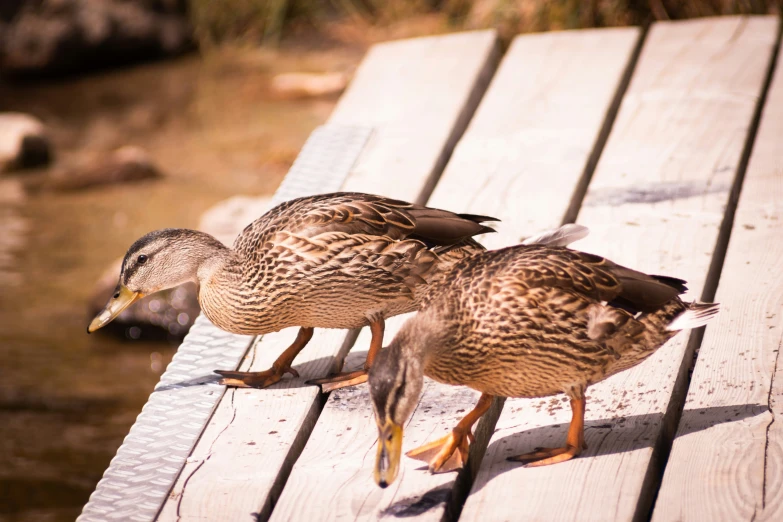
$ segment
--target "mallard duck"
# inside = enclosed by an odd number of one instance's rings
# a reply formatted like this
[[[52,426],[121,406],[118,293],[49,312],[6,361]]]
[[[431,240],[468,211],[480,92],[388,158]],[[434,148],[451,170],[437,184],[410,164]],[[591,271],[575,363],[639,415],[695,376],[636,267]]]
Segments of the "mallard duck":
[[[206,233],[185,229],[167,229],[151,232],[134,242],[125,255],[115,294],[87,328],[90,333],[106,325],[127,307],[144,296],[191,281],[200,284],[198,299],[205,316],[218,327],[237,334],[259,335],[294,326],[300,327],[296,339],[266,372],[242,372],[218,370],[224,384],[241,387],[265,387],[279,381],[286,372],[298,376],[291,363],[312,337],[314,328],[352,329],[370,325],[372,336],[365,369],[317,381],[325,391],[366,381],[366,372],[382,344],[385,318],[416,310],[426,285],[456,261],[484,250],[471,236],[494,231],[481,223],[497,220],[489,217],[454,213],[369,194],[355,193],[333,193],[295,199],[276,206],[244,229],[230,249]]]
[[[598,256],[554,245],[530,244],[483,252],[459,261],[426,291],[419,313],[405,323],[386,349],[380,351],[369,374],[370,391],[379,434],[374,480],[384,488],[397,477],[404,425],[418,403],[424,375],[446,384],[467,386],[482,393],[476,407],[463,418],[446,437],[412,450],[406,455],[428,462],[431,472],[447,471],[461,467],[467,459],[473,424],[486,412],[495,396],[535,398],[565,393],[570,400],[572,416],[564,447],[542,449],[510,458],[536,467],[573,459],[584,449],[585,390],[589,386],[644,361],[679,330],[702,326],[718,312],[719,304],[685,303],[678,296],[687,290],[683,280],[665,276],[652,276],[624,267]]]

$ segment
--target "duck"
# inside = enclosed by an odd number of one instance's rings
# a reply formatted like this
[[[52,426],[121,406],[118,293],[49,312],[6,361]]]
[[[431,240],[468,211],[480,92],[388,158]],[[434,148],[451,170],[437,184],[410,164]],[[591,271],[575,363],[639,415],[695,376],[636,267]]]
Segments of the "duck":
[[[672,277],[646,274],[615,263],[603,257],[568,248],[568,243],[587,233],[559,234],[560,241],[533,241],[493,251],[485,251],[458,261],[436,282],[429,286],[417,314],[405,322],[387,348],[380,350],[369,373],[370,397],[379,434],[374,472],[376,484],[386,488],[398,475],[404,426],[419,402],[424,376],[449,385],[466,386],[482,393],[475,407],[444,437],[407,452],[407,456],[426,462],[430,471],[436,473],[458,469],[466,464],[473,426],[490,407],[495,397],[538,398],[564,393],[570,401],[572,416],[563,447],[543,448],[508,458],[532,467],[556,464],[576,457],[586,448],[584,436],[585,390],[592,385],[641,363],[679,331],[705,325],[719,312],[719,303],[684,302],[680,296],[688,290],[685,281]]]
[[[198,299],[203,314],[217,327],[236,334],[261,335],[291,327],[299,327],[296,338],[267,371],[255,372],[216,370],[227,386],[264,388],[278,382],[286,374],[300,376],[292,365],[297,354],[309,343],[315,328],[355,329],[369,325],[372,335],[364,368],[308,382],[321,386],[324,392],[364,382],[371,364],[383,344],[385,318],[417,310],[425,289],[446,269],[461,259],[485,250],[473,237],[495,231],[484,223],[497,221],[494,217],[460,214],[376,195],[352,192],[339,192],[298,198],[281,203],[244,228],[230,248],[205,232],[178,228],[155,230],[135,241],[124,256],[115,293],[87,327],[90,334],[109,323],[126,308],[143,297],[191,281],[199,284]]]

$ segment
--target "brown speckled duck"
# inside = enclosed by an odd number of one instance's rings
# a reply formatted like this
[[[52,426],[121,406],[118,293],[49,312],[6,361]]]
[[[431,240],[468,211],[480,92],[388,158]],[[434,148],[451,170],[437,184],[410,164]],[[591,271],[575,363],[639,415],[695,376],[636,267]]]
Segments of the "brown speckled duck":
[[[385,318],[416,310],[427,285],[456,261],[484,250],[471,236],[494,231],[481,223],[496,220],[488,217],[454,213],[369,194],[355,193],[334,193],[296,199],[280,204],[246,227],[230,249],[204,232],[184,229],[167,229],[151,232],[135,242],[125,255],[116,291],[103,310],[92,322],[87,331],[92,332],[109,323],[125,308],[142,297],[192,280],[200,285],[198,299],[204,314],[213,324],[231,333],[259,335],[294,326],[301,327],[295,340],[266,372],[217,371],[228,386],[265,387],[279,381],[286,372],[298,376],[291,363],[312,337],[314,328],[356,328],[370,325],[372,338],[364,370],[315,381],[327,390],[366,381],[366,371],[382,344]]]
[[[388,347],[379,353],[368,377],[379,434],[375,481],[384,488],[397,477],[404,424],[418,403],[424,375],[446,384],[468,386],[483,393],[475,406],[446,437],[410,451],[407,455],[428,462],[431,472],[454,470],[466,462],[472,426],[489,407],[494,396],[533,398],[565,393],[571,400],[572,418],[564,447],[542,449],[510,458],[534,467],[561,462],[577,456],[584,448],[585,391],[588,386],[641,363],[681,329],[700,327],[718,313],[719,304],[685,303],[678,296],[687,290],[682,280],[664,276],[649,276],[597,256],[550,244],[521,245],[478,254],[462,260],[428,289],[419,313],[406,322]]]

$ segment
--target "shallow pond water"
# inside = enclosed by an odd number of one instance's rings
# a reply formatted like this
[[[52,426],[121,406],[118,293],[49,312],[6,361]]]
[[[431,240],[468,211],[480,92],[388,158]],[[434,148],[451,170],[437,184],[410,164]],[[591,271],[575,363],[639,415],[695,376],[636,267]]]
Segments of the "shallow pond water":
[[[224,53],[204,60],[196,56],[78,78],[23,85],[0,85],[0,110],[29,112],[48,124],[55,144],[56,160],[51,168],[74,167],[95,156],[128,144],[144,147],[164,174],[162,179],[60,193],[34,190],[35,180],[47,176],[43,170],[0,176],[0,520],[72,520],[77,516],[175,350],[177,343],[125,341],[106,335],[86,335],[89,318],[86,304],[96,280],[111,261],[123,255],[127,247],[144,232],[162,227],[195,227],[202,212],[218,201],[237,194],[272,194],[311,130],[327,119],[336,99],[283,100],[272,97],[266,87],[272,74],[285,71],[350,70],[362,56],[359,50],[337,53]]]

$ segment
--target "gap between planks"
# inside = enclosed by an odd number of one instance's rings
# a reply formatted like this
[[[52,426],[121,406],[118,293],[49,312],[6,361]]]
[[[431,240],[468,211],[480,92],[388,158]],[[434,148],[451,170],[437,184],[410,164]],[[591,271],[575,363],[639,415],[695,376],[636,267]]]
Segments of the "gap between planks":
[[[462,140],[456,149],[428,204],[455,211],[497,215],[506,225],[492,239],[492,245],[517,243],[521,232],[533,232],[560,224],[571,201],[572,192],[552,191],[532,207],[522,208],[515,203],[503,206],[498,216],[498,205],[486,202],[512,201],[540,178],[536,154],[543,139],[552,153],[540,160],[557,162],[557,180],[571,187],[575,187],[593,150],[634,51],[638,46],[639,30],[627,29],[580,31],[522,36],[510,49]],[[478,466],[494,420],[489,414],[480,422],[467,473],[462,473],[456,485],[454,474],[436,475],[421,472],[421,464],[403,457],[401,473],[396,483],[382,491],[371,481],[376,433],[366,388],[333,392],[273,512],[272,520],[304,519],[316,517],[364,519],[405,516],[425,520],[458,517],[459,502],[448,501],[462,497],[470,486],[470,475]],[[477,394],[466,388],[444,386],[428,380],[417,410],[406,427],[405,449],[421,444],[445,433],[474,405]],[[387,322],[387,341],[404,319],[394,318]],[[345,365],[350,368],[363,360],[364,353],[351,353]],[[590,85],[587,94],[572,89],[580,79]],[[574,108],[586,105],[579,120],[573,117]],[[542,87],[550,96],[541,104]],[[493,414],[496,419],[501,405],[495,402]],[[597,53],[603,44],[612,52]],[[357,346],[364,347],[367,340],[360,337]]]
[[[494,31],[479,31],[380,44],[371,49],[330,119],[331,124],[373,126],[374,132],[343,186],[343,190],[365,190],[364,186],[394,182],[390,187],[396,197],[415,201],[436,178],[462,131],[454,127],[467,124],[496,66],[499,49]],[[321,376],[336,367],[355,339],[355,333],[343,342],[344,331],[317,330],[312,341],[298,357],[294,367],[302,374],[300,379],[289,379],[264,390],[230,390],[215,412],[161,513],[158,520],[199,519],[243,519],[252,515],[261,520],[268,517],[293,465],[319,416],[323,400],[316,387],[303,386],[304,380]],[[254,346],[264,343],[255,360],[248,359],[241,369],[265,370],[292,339],[296,331],[284,331],[263,336]],[[402,173],[393,172],[401,165],[405,167]]]
[[[564,215],[560,224],[575,223],[601,155],[605,147],[621,105],[622,100],[627,90],[640,55],[650,25],[642,28],[625,70],[618,86],[617,91],[608,110],[603,124],[596,138],[595,144],[585,166],[584,170],[578,181],[569,206]]]
[[[591,184],[579,221],[597,228],[578,248],[607,256],[620,263],[652,273],[669,273],[689,280],[694,290],[703,283],[709,264],[699,259],[704,249],[715,250],[708,231],[720,229],[723,210],[736,171],[771,55],[774,23],[770,17],[712,19],[653,25],[614,127]],[[532,445],[560,445],[569,417],[566,409],[554,417],[561,425],[545,426],[554,419],[545,410],[558,413],[558,400],[507,401],[496,432],[462,516],[470,520],[480,516],[504,519],[544,519],[627,520],[645,518],[652,500],[647,487],[654,462],[653,447],[660,434],[663,413],[657,401],[668,401],[683,359],[685,335],[681,335],[642,365],[590,388],[588,404],[588,454],[570,462],[546,468],[520,470],[504,463],[505,456],[529,450]],[[611,423],[623,401],[622,418]],[[630,392],[634,399],[624,402],[621,397]],[[512,491],[526,491],[523,498],[513,495]],[[513,419],[507,418],[515,409],[520,413]],[[730,178],[722,166],[731,165]],[[694,152],[700,144],[704,149],[701,155]],[[653,437],[646,445],[642,438]]]
[[[649,26],[640,29],[627,63],[617,86],[615,94],[611,101],[584,168],[576,183],[570,202],[559,224],[562,225],[575,222],[601,155],[603,151],[618,113],[623,97],[629,85],[646,37]],[[459,519],[465,502],[471,490],[493,432],[505,405],[506,397],[495,397],[491,408],[481,418],[476,427],[476,443],[471,446],[469,460],[465,470],[456,479],[454,491],[443,517],[443,521],[455,521]]]
[[[719,285],[730,240],[735,221],[735,217],[748,166],[756,140],[764,108],[768,99],[771,82],[779,59],[782,25],[778,20],[777,35],[770,58],[763,85],[755,107],[729,196],[724,216],[719,229],[716,244],[700,298],[704,302],[714,302]],[[637,514],[639,519],[651,514],[659,492],[674,440],[685,406],[691,383],[691,377],[705,333],[706,328],[698,328],[691,333],[683,362],[674,385],[674,393],[664,416],[663,429],[656,445],[657,463],[652,467],[646,482],[646,488],[652,495],[647,512]]]
[[[776,46],[778,60],[765,101],[742,186],[737,186],[733,194],[739,194],[739,203],[731,216],[733,224],[725,253],[725,263],[717,290],[717,299],[724,305],[720,315],[706,333],[693,373],[674,442],[653,513],[653,521],[707,519],[716,521],[747,520],[780,520],[783,515],[781,460],[783,433],[779,426],[781,387],[780,381],[781,316],[783,309],[783,287],[780,282],[781,234],[783,227],[783,167],[779,147],[783,117],[783,70],[780,63],[780,26]]]

